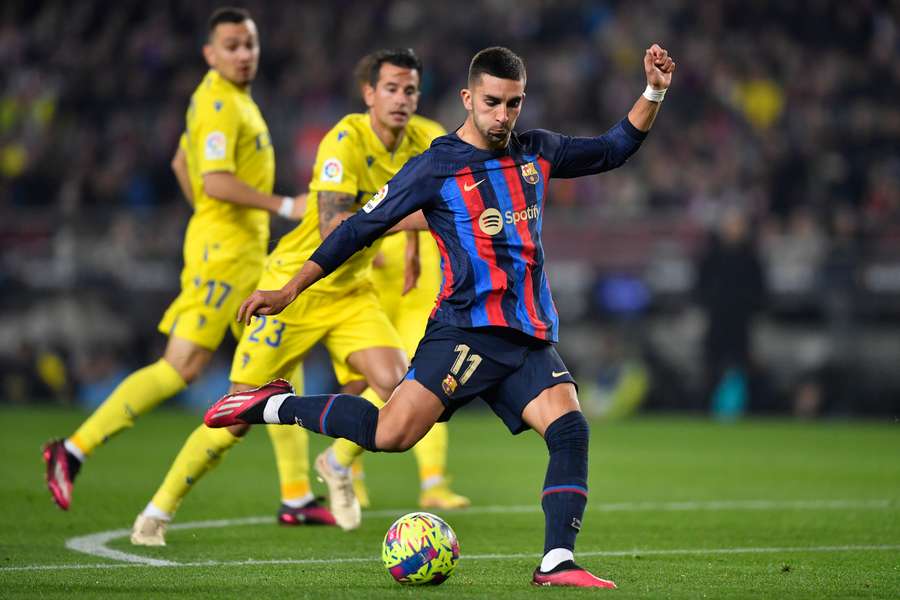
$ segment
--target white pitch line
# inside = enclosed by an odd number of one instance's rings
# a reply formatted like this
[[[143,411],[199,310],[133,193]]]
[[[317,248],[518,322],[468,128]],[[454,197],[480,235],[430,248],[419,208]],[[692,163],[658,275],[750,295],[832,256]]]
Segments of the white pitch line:
[[[177,566],[177,562],[140,556],[108,548],[106,544],[110,541],[130,535],[131,529],[118,529],[72,538],[65,542],[66,548],[93,556],[137,564],[152,566]]]
[[[0,567],[0,571],[86,570],[93,569],[104,570],[134,567],[175,567],[179,568],[217,566],[303,565],[318,564],[379,563],[375,557],[361,557],[316,558],[306,559],[284,559],[225,561],[203,561],[180,563],[160,561],[156,564],[144,563],[111,563],[48,565],[33,565],[13,567]],[[642,549],[578,552],[578,557],[626,557],[649,556],[687,555],[748,554],[787,553],[804,552],[821,553],[900,550],[900,545],[838,545],[834,546],[790,547],[745,547],[700,549],[696,548],[682,549]],[[496,560],[538,559],[541,553],[515,553],[513,554],[498,554],[462,555],[461,561]]]
[[[732,500],[710,501],[613,503],[588,505],[589,512],[696,511],[760,510],[792,510],[881,509],[897,505],[894,501],[885,499],[867,500],[808,500],[786,501],[760,500]],[[130,563],[158,566],[175,566],[178,562],[152,558],[109,548],[105,545],[114,540],[130,535],[130,530],[120,529],[75,537],[66,541],[66,548],[93,556]],[[170,526],[170,530],[213,528],[274,523],[272,516],[253,517],[176,523]],[[532,513],[542,511],[539,503],[529,505],[497,506],[477,506],[451,512],[455,519],[469,515],[492,514]],[[389,510],[367,511],[363,515],[372,518],[388,517],[393,518],[412,509],[391,509]]]

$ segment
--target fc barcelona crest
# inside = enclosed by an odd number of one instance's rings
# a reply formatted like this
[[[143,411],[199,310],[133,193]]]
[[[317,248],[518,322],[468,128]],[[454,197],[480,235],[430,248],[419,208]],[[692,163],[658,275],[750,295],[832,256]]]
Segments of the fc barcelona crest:
[[[521,166],[521,172],[523,177],[527,183],[534,185],[539,181],[539,174],[533,162],[529,162]]]
[[[456,378],[451,374],[447,374],[442,383],[442,388],[444,392],[448,397],[453,395],[457,388],[458,384]]]

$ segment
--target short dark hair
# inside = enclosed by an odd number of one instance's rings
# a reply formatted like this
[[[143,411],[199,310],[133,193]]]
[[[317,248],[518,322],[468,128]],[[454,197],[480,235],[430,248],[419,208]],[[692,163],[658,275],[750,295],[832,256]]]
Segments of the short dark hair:
[[[494,46],[479,51],[473,58],[469,66],[468,81],[470,86],[484,73],[495,77],[517,81],[526,79],[526,70],[523,60],[516,54],[506,47]]]
[[[397,48],[395,49],[382,49],[371,53],[360,59],[354,71],[355,78],[360,87],[368,84],[375,88],[379,78],[381,66],[387,64],[410,69],[415,69],[422,76],[423,62],[411,48]]]
[[[235,7],[220,7],[213,12],[209,18],[207,23],[209,36],[212,36],[215,29],[219,24],[226,23],[238,24],[251,19],[250,13],[246,9]]]

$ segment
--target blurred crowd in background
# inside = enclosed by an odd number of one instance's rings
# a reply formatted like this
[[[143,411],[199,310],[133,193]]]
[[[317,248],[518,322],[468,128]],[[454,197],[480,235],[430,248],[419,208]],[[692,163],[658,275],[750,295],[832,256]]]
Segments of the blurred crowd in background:
[[[466,117],[458,99],[471,55],[484,46],[505,44],[523,56],[528,69],[527,99],[518,129],[541,127],[576,135],[597,135],[624,116],[644,86],[643,49],[658,41],[678,62],[673,84],[646,145],[625,167],[607,175],[552,183],[544,231],[549,273],[563,322],[560,350],[578,376],[588,409],[601,414],[623,414],[638,407],[711,411],[724,419],[752,411],[792,413],[800,417],[900,412],[900,95],[900,3],[871,1],[607,2],[496,0],[460,4],[403,0],[291,1],[247,3],[259,27],[262,50],[259,73],[251,91],[271,129],[278,165],[276,190],[287,195],[306,190],[317,142],[344,113],[362,111],[351,70],[362,54],[383,47],[413,47],[425,62],[420,112],[453,129]],[[200,53],[213,2],[13,2],[0,6],[0,304],[2,401],[99,401],[121,376],[159,356],[163,339],[154,326],[178,288],[182,234],[190,213],[170,169],[189,96],[207,69]],[[230,345],[194,395],[203,404],[224,391]],[[332,386],[320,355],[308,364],[311,385]],[[291,225],[273,218],[273,242]]]

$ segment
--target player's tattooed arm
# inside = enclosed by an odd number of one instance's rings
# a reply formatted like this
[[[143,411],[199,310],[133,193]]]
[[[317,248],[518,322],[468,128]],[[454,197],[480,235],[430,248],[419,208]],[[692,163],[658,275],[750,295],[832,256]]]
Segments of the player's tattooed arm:
[[[347,193],[327,191],[321,191],[317,193],[317,201],[319,213],[319,226],[321,237],[323,240],[344,220],[352,215],[355,211],[355,197]]]

